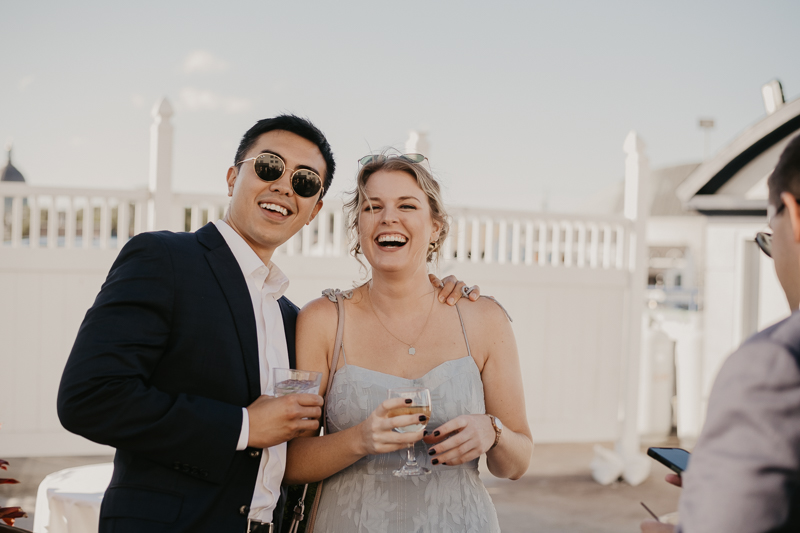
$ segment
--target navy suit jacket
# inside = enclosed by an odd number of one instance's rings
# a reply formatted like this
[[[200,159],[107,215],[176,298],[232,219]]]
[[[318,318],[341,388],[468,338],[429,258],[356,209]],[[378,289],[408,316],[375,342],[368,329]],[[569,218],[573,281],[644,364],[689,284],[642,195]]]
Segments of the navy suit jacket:
[[[224,239],[212,223],[193,233],[156,232],[140,234],[129,241],[120,253],[94,303],[85,316],[63,374],[58,396],[58,415],[65,428],[96,442],[115,447],[114,473],[102,503],[100,529],[104,532],[185,532],[221,531],[244,532],[262,453],[261,448],[235,451],[242,424],[242,410],[261,395],[255,315],[243,272]],[[295,327],[298,308],[285,298],[279,299],[291,367],[295,367]],[[273,518],[279,523],[285,498],[283,494]]]

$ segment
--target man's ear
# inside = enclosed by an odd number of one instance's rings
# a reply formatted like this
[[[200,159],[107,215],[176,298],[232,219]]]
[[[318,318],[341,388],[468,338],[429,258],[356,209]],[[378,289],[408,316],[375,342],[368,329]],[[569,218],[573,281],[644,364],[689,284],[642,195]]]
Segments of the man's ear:
[[[233,189],[238,172],[235,166],[231,166],[228,170],[226,180],[228,191],[228,196],[232,196]]]
[[[323,206],[323,201],[320,199],[314,207],[308,220],[306,223],[306,225],[310,224],[311,220],[312,222]]]
[[[795,197],[790,192],[783,192],[781,195],[781,199],[786,207],[787,215],[790,221],[793,239],[796,243],[800,243],[800,208]]]

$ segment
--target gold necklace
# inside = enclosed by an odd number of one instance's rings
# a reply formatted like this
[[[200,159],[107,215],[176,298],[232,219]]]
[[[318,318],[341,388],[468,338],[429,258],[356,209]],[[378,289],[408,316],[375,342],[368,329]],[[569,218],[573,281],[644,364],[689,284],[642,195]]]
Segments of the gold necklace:
[[[434,296],[427,316],[422,329],[412,343],[408,343],[400,339],[388,329],[377,314],[375,310],[371,296],[371,287],[368,286],[368,293],[370,300],[370,306],[376,318],[385,330],[394,338],[408,347],[408,355],[415,355],[416,351],[413,345],[417,342],[425,330],[431,314],[435,300],[435,290],[431,292]]]

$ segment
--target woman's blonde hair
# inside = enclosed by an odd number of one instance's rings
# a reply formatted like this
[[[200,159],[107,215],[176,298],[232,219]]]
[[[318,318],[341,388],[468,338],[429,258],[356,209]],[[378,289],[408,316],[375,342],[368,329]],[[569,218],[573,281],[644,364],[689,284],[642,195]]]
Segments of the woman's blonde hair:
[[[439,183],[422,163],[415,163],[401,155],[387,155],[382,153],[373,157],[371,161],[362,166],[357,176],[355,189],[347,193],[348,199],[344,205],[348,223],[347,227],[351,254],[363,265],[359,256],[362,252],[360,247],[358,226],[359,216],[367,199],[366,185],[371,175],[379,171],[399,171],[404,172],[414,178],[427,197],[432,219],[441,226],[437,240],[429,245],[426,261],[437,263],[442,245],[447,237],[449,230],[449,217],[446,212]]]

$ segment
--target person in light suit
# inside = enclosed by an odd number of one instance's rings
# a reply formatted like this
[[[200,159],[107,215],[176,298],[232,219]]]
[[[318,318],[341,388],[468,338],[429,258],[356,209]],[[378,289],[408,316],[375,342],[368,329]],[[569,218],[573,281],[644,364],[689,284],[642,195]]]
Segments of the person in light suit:
[[[243,137],[226,178],[231,203],[223,219],[210,223],[193,233],[154,232],[137,235],[122,249],[92,307],[87,312],[64,370],[58,396],[58,415],[64,427],[93,441],[115,447],[114,472],[100,511],[100,532],[195,532],[278,533],[286,494],[281,488],[285,465],[286,442],[305,430],[316,430],[323,400],[317,394],[298,394],[275,398],[269,397],[271,368],[295,368],[294,341],[298,308],[283,296],[290,280],[271,260],[275,250],[317,216],[336,167],[329,143],[321,131],[304,118],[284,115],[257,122]],[[458,300],[462,283],[430,281],[442,287],[440,294]]]
[[[788,318],[754,335],[726,360],[717,377],[710,396],[706,421],[683,478],[670,474],[666,480],[684,488],[679,503],[679,523],[677,527],[648,520],[640,525],[644,533],[678,532],[689,533],[717,533],[800,532],[800,311],[800,154],[800,134],[787,145],[769,180],[768,220],[772,233],[759,233],[757,241],[764,252],[773,258],[777,275],[792,311]]]

